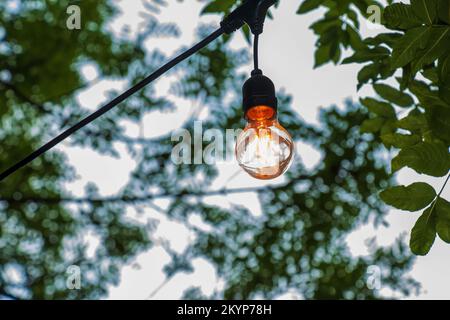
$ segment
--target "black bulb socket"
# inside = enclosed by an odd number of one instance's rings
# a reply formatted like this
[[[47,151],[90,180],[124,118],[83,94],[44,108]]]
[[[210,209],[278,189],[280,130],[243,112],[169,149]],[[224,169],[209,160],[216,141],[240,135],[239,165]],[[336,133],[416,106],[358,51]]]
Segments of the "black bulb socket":
[[[261,70],[258,69],[253,71],[250,78],[244,83],[243,88],[243,110],[245,115],[251,107],[262,106],[266,106],[272,108],[276,114],[278,107],[278,100],[276,96],[276,92],[274,83],[267,77],[263,75]]]

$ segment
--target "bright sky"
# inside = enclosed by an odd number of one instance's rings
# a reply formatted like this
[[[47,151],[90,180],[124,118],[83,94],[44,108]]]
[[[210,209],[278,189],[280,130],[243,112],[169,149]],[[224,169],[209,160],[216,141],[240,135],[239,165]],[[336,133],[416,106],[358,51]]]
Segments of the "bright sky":
[[[302,117],[311,122],[317,122],[318,108],[335,104],[342,105],[344,100],[349,97],[356,99],[361,96],[373,94],[368,87],[356,93],[358,65],[335,66],[329,65],[313,71],[313,58],[315,38],[308,26],[319,17],[320,13],[299,16],[295,14],[299,1],[282,1],[279,9],[274,12],[275,19],[266,23],[265,31],[260,42],[260,63],[265,72],[274,82],[278,88],[282,88],[294,96],[293,105]],[[120,159],[114,159],[80,148],[69,148],[65,145],[60,149],[67,152],[70,162],[76,169],[81,178],[66,186],[73,194],[81,196],[86,182],[95,182],[103,195],[115,194],[127,182],[128,176],[135,163],[122,147]],[[110,289],[109,299],[146,299],[166,280],[162,269],[169,261],[169,257],[160,246],[137,257],[133,263],[123,269],[120,285]],[[419,257],[412,272],[413,277],[421,283],[424,292],[418,297],[428,299],[450,299],[450,294],[447,289],[450,285],[450,255],[449,246],[438,239],[427,257]],[[177,22],[182,32],[181,37],[174,39],[154,39],[148,43],[148,50],[157,47],[170,56],[181,46],[191,44],[195,39],[195,30],[199,23],[219,22],[219,18],[212,16],[198,16],[202,5],[195,1],[180,2],[173,0],[168,0],[169,5],[158,17],[163,22]],[[371,226],[365,226],[348,236],[348,243],[354,255],[367,254],[365,240],[375,235],[379,245],[388,245],[403,232],[409,233],[417,218],[417,214],[392,210],[388,216],[389,228],[380,227],[376,230]],[[152,298],[157,299],[179,299],[184,290],[193,286],[200,286],[207,295],[224,284],[217,278],[213,267],[204,260],[199,259],[194,262],[195,272],[191,274],[180,274],[166,283]],[[151,113],[143,123],[145,135],[149,137],[166,133],[178,127],[192,110],[199,107],[198,103],[172,98],[177,102],[178,110],[171,114]],[[185,227],[162,216],[150,208],[144,208],[148,216],[162,219],[155,238],[168,238],[174,250],[181,252],[193,237]],[[127,24],[134,32],[145,18],[139,13],[143,11],[142,1],[116,1],[123,12],[112,25],[112,29],[117,33]],[[120,90],[125,88],[122,82],[102,81],[80,94],[79,99],[84,106],[94,109],[106,101],[106,96],[98,93],[114,88]],[[214,183],[214,187],[235,187],[258,186],[264,185],[242,173],[227,183],[228,178],[240,170],[236,164],[221,165],[220,177]],[[408,184],[418,180],[427,182],[439,190],[444,180],[418,175],[410,169],[403,169],[398,176],[399,183]],[[227,202],[247,205],[256,215],[260,210],[256,196],[251,194],[240,194],[226,197]],[[320,160],[320,154],[312,148],[300,143],[297,154],[308,167]],[[165,95],[174,76],[162,78],[156,85],[157,93]],[[243,48],[248,46],[239,32],[233,37],[233,48]],[[95,68],[87,66],[82,70],[87,78],[95,78]],[[223,197],[210,197],[209,203],[224,205]],[[364,33],[379,33],[363,23]],[[128,128],[130,134],[137,134],[139,129],[131,124]],[[450,187],[442,195],[450,199]],[[162,200],[159,205],[164,206]]]

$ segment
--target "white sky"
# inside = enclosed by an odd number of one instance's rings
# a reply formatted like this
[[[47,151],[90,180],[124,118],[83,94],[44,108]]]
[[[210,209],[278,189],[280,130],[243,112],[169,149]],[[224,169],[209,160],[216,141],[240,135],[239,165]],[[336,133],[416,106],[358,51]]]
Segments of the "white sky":
[[[310,122],[317,122],[318,108],[335,104],[342,105],[346,98],[351,97],[355,100],[360,96],[371,95],[372,91],[368,87],[356,93],[358,65],[333,66],[329,65],[313,70],[315,37],[308,26],[319,17],[320,13],[299,16],[295,14],[299,1],[282,1],[279,9],[274,12],[276,19],[267,21],[264,33],[260,42],[260,63],[264,71],[274,82],[279,89],[284,88],[286,92],[293,95],[293,106],[303,118]],[[67,153],[71,164],[77,169],[80,179],[66,186],[75,195],[82,195],[86,182],[95,182],[103,195],[115,194],[127,181],[129,172],[136,164],[123,148],[120,159],[113,159],[85,149],[59,147]],[[156,247],[141,255],[130,265],[123,269],[120,286],[110,289],[109,299],[146,299],[154,289],[164,282],[165,277],[162,268],[170,259],[161,247]],[[449,246],[437,238],[431,252],[425,257],[419,257],[412,272],[413,277],[421,283],[424,291],[418,298],[435,299],[450,298],[447,288],[450,287],[450,255]],[[181,4],[174,0],[168,0],[169,6],[158,16],[161,22],[177,22],[183,35],[176,39],[154,39],[147,44],[150,50],[155,45],[170,56],[181,46],[191,44],[195,39],[195,30],[199,23],[219,22],[219,18],[212,16],[198,16],[202,5],[191,0]],[[370,226],[362,227],[347,238],[354,255],[366,255],[365,240],[375,235],[380,245],[388,245],[403,232],[409,233],[419,215],[392,209],[387,219],[390,224],[388,228],[381,227],[376,230]],[[194,261],[195,270],[194,274],[181,274],[172,279],[151,298],[158,299],[179,299],[184,290],[192,286],[201,286],[207,295],[223,284],[217,278],[213,267],[202,259]],[[176,102],[179,110],[172,114],[152,113],[143,123],[145,135],[149,137],[160,135],[178,127],[194,108],[198,108],[198,104],[180,99]],[[148,208],[144,208],[149,216],[162,218],[156,237],[169,238],[173,249],[181,252],[188,242],[191,236],[184,226],[170,221]],[[122,13],[111,27],[118,33],[125,24],[133,30],[145,19],[138,13],[142,11],[142,1],[117,1]],[[123,82],[102,81],[79,95],[79,99],[84,106],[94,109],[106,101],[105,95],[98,93],[111,89],[125,89]],[[403,169],[398,176],[399,183],[408,184],[418,180],[427,182],[439,190],[444,180],[418,175],[411,170]],[[260,209],[256,196],[249,194],[227,196],[227,202],[245,205],[257,214]],[[307,145],[301,144],[297,151],[302,161],[309,167],[320,160],[320,154]],[[221,166],[220,175],[213,187],[222,187],[239,168],[235,163]],[[242,173],[228,183],[228,187],[260,186],[264,184],[249,177]],[[164,78],[155,85],[159,94],[166,95],[170,83],[175,80],[173,76]],[[233,39],[233,47],[242,48],[247,46],[241,34],[237,33]],[[223,197],[213,197],[208,200],[214,204],[224,204]],[[84,68],[86,78],[95,76],[94,68]],[[128,129],[131,134],[137,134],[138,128],[129,125]],[[380,32],[367,29],[364,22],[365,34]],[[450,199],[450,187],[442,195]]]

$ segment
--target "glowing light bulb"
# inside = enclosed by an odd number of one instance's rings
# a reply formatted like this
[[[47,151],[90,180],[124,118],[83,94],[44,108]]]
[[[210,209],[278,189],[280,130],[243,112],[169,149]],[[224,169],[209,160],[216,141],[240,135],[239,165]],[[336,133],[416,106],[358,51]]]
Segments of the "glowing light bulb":
[[[237,139],[236,148],[236,157],[239,164],[246,172],[255,178],[267,180],[276,178],[283,174],[289,167],[293,159],[294,145],[292,138],[285,128],[283,128],[277,120],[275,108],[266,106],[257,106],[249,109],[245,115],[248,122],[243,131]]]

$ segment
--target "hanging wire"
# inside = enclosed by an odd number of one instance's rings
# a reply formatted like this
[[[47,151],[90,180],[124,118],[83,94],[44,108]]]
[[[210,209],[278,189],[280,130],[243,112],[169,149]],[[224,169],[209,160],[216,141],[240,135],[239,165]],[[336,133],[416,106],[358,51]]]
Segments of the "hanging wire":
[[[112,109],[125,100],[158,78],[176,65],[189,57],[225,33],[225,31],[222,27],[191,48],[176,57],[167,63],[143,80],[120,95],[96,111],[62,133],[9,168],[3,172],[0,173],[0,182],[51,149],[74,133],[81,129]]]
[[[259,69],[259,61],[258,52],[259,38],[259,34],[256,34],[254,37],[254,48],[253,52],[254,60],[254,69],[257,70]]]

